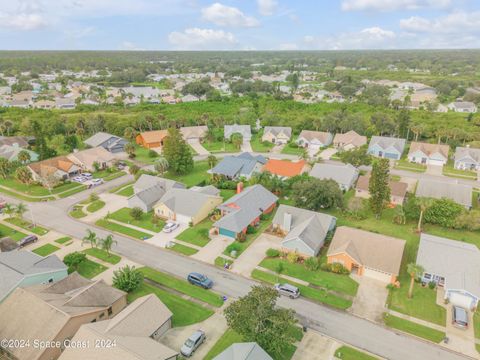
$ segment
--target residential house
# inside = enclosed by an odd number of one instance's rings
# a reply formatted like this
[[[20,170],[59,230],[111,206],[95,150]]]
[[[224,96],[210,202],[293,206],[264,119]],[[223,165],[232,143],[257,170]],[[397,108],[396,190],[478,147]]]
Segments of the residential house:
[[[428,165],[444,166],[448,161],[449,145],[434,144],[419,142],[412,142],[410,145],[410,149],[408,155],[408,160],[411,162]]]
[[[208,127],[206,126],[190,126],[188,127],[184,127],[180,128],[180,132],[182,135],[185,141],[189,142],[190,141],[199,141],[205,137],[208,131]]]
[[[333,134],[326,132],[313,131],[307,130],[302,130],[299,136],[296,141],[298,145],[305,148],[309,148],[318,150],[323,147],[329,146],[332,142],[333,138]]]
[[[235,343],[231,345],[218,355],[212,359],[214,360],[273,360],[273,358],[255,342],[249,342],[247,343]]]
[[[27,166],[30,170],[32,174],[33,180],[46,184],[50,182],[49,178],[52,177],[58,180],[66,180],[72,177],[81,173],[81,167],[72,162],[68,157],[64,156],[60,156],[53,158],[29,164]]]
[[[390,180],[389,182],[390,194],[390,203],[397,205],[403,205],[407,192],[408,184],[403,182]],[[359,176],[355,189],[355,196],[357,197],[369,199],[370,197],[369,188],[369,184],[370,176],[364,175]]]
[[[32,102],[31,100],[25,99],[12,99],[10,103],[10,107],[20,108],[24,109],[28,109],[31,106]]]
[[[333,140],[334,147],[340,150],[347,151],[352,150],[367,144],[367,140],[366,136],[362,136],[355,132],[356,131],[351,130],[343,134],[336,134]]]
[[[261,172],[263,166],[267,163],[267,159],[261,155],[254,155],[245,152],[237,156],[226,156],[214,167],[210,170],[208,172],[214,175],[226,177],[228,179],[237,179],[241,177],[248,179],[255,173]]]
[[[33,105],[34,108],[40,109],[44,109],[48,110],[50,109],[54,109],[56,104],[55,101],[51,100],[38,100],[40,101],[36,101]]]
[[[349,227],[342,226],[337,228],[333,237],[327,253],[327,262],[330,264],[339,263],[354,274],[371,278],[387,283],[396,283],[399,272],[405,244],[405,240],[395,238]]]
[[[405,147],[406,141],[405,139],[389,137],[379,136],[372,136],[368,149],[367,153],[380,158],[394,159],[392,160],[399,160],[401,157]]]
[[[133,208],[137,207],[141,209],[145,212],[151,211],[156,203],[163,197],[168,190],[175,188],[180,188],[184,189],[185,185],[172,180],[146,174],[142,174],[133,186],[133,190],[134,194],[128,199],[128,207]]]
[[[114,153],[123,152],[125,145],[129,142],[125,139],[108,133],[102,132],[97,132],[97,133],[84,141],[86,145],[93,148],[96,147],[102,147],[109,152]]]
[[[82,360],[86,359],[111,360],[117,359],[128,360],[176,360],[178,353],[158,341],[172,325],[172,312],[152,293],[135,300],[112,319],[82,325],[73,338],[71,343],[88,343],[93,344],[97,342],[105,344],[115,344],[115,346],[109,346],[68,347],[60,356],[59,360]]]
[[[126,293],[108,285],[103,280],[93,281],[82,277],[75,272],[66,277],[54,283],[18,288],[0,304],[0,338],[15,339],[29,339],[30,341],[53,342],[63,343],[67,339],[71,339],[82,325],[113,317],[126,306]],[[33,359],[44,360],[57,359],[64,347],[47,347],[29,346],[4,349],[13,357],[20,360],[28,360]]]
[[[455,152],[454,159],[454,168],[462,170],[474,170],[472,171],[480,170],[480,149],[467,147],[457,147]]]
[[[277,144],[285,144],[289,142],[292,135],[292,131],[291,127],[271,126],[265,126],[262,137],[262,142],[267,142]]]
[[[92,172],[96,170],[95,166],[97,165],[99,169],[105,169],[113,166],[115,160],[115,156],[104,148],[100,146],[99,147],[91,148],[84,150],[74,152],[66,157],[80,167],[84,171],[90,171]]]
[[[55,107],[58,109],[73,109],[77,106],[76,105],[75,99],[71,98],[55,98]]]
[[[30,158],[29,162],[34,162],[38,161],[39,157],[39,155],[35,152],[21,147],[17,144],[16,143],[12,145],[1,145],[0,148],[0,157],[7,159],[9,161],[16,161],[18,160],[18,156],[20,152],[25,151],[29,154]]]
[[[359,170],[351,164],[344,164],[340,165],[327,163],[316,163],[310,172],[310,176],[323,180],[330,179],[334,180],[339,186],[341,190],[346,191],[353,187],[358,178],[359,174]]]
[[[453,306],[459,306],[466,309],[476,310],[480,296],[480,273],[478,270],[480,267],[480,251],[476,245],[422,233],[420,238],[420,242],[416,262],[424,268],[424,272],[421,277],[422,282],[427,283],[434,282],[446,292],[444,296]]]
[[[457,101],[451,103],[447,105],[448,109],[455,112],[468,113],[476,113],[477,111],[477,107],[474,102],[464,101]]]
[[[225,125],[224,128],[224,138],[227,139],[231,139],[231,136],[236,133],[240,134],[245,141],[250,141],[252,136],[251,132],[251,128],[250,125],[242,125],[235,124],[231,125]]]
[[[34,138],[32,137],[16,136],[0,136],[0,146],[5,145],[9,145],[11,146],[16,145],[19,147],[24,148],[28,148],[33,142],[34,144]]]
[[[163,147],[164,140],[168,135],[168,130],[155,130],[153,131],[149,131],[140,133],[136,138],[136,143],[141,146],[150,149],[155,148],[159,148]]]
[[[161,218],[176,221],[182,223],[195,225],[203,220],[219,205],[224,201],[220,195],[220,191],[213,186],[207,186],[205,187],[197,187],[189,189],[176,188],[172,188],[164,194],[158,202],[153,206],[155,215]]]
[[[221,212],[222,217],[212,225],[217,229],[220,235],[232,238],[237,238],[241,233],[246,234],[248,226],[255,226],[259,224],[261,215],[269,214],[274,210],[278,197],[273,194],[261,185],[255,185],[248,187],[244,190],[242,188],[242,182],[237,187],[237,194],[222,204],[217,207]]]
[[[263,167],[263,171],[265,171],[283,178],[293,177],[302,174],[308,170],[308,164],[305,160],[293,161],[285,160],[269,159]]]
[[[421,178],[418,182],[416,192],[416,197],[422,197],[438,199],[447,198],[463,206],[469,210],[472,206],[472,186],[463,184]]]
[[[281,204],[279,207],[273,219],[272,223],[274,231],[281,234],[284,238],[282,241],[282,248],[287,251],[294,251],[304,256],[317,256],[320,250],[323,246],[328,233],[334,230],[336,223],[336,218],[326,214]]]
[[[9,252],[0,252],[0,272],[2,281],[0,281],[0,302],[18,287],[47,283],[60,280],[67,276],[67,268],[61,260],[55,255],[50,255],[46,257],[41,256],[29,251],[13,251]]]

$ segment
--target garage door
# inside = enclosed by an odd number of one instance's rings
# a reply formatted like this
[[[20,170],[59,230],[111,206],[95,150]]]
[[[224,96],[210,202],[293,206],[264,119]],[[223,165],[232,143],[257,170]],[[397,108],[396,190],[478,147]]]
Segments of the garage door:
[[[391,274],[388,274],[371,269],[365,268],[363,275],[386,283],[390,283],[391,278]]]
[[[190,217],[178,214],[176,216],[176,221],[180,223],[187,224],[189,224],[191,220],[191,218]]]
[[[236,233],[232,231],[222,228],[219,229],[219,234],[222,235],[233,238],[235,239],[236,237]]]
[[[390,153],[386,153],[385,152],[384,157],[390,159],[396,159],[394,160],[398,159],[398,154]]]
[[[429,159],[429,165],[439,166],[443,166],[443,161],[439,160],[435,160],[431,159],[430,161]]]
[[[449,299],[451,304],[457,306],[461,307],[465,309],[471,309],[473,305],[473,301],[474,301],[472,297],[466,294],[456,293],[449,293]]]

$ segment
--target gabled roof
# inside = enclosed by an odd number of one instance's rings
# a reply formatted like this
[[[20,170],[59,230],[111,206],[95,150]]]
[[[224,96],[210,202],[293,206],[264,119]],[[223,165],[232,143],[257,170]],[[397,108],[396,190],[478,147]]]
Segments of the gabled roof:
[[[85,144],[92,147],[96,147],[108,141],[114,142],[125,141],[127,141],[126,140],[118,136],[114,135],[104,132],[98,132],[92,136],[84,141]]]
[[[403,182],[390,180],[389,183],[390,190],[391,196],[405,197],[408,188],[408,184]],[[369,191],[369,182],[370,176],[368,175],[361,175],[358,179],[355,188],[359,190],[365,191]]]
[[[103,147],[101,146],[91,148],[87,149],[72,153],[72,154],[68,155],[68,159],[75,159],[82,164],[88,167],[93,165],[96,162],[100,163],[104,162],[108,163],[114,160],[115,156]]]
[[[203,138],[206,134],[208,131],[208,127],[206,126],[191,126],[189,127],[184,127],[180,128],[180,131],[184,139],[195,138]]]
[[[263,170],[282,177],[290,177],[302,174],[306,164],[307,164],[305,160],[301,160],[294,162],[286,160],[269,159],[265,165],[264,164]]]
[[[229,139],[234,133],[238,133],[242,135],[244,139],[245,138],[251,138],[251,129],[250,125],[244,125],[235,124],[231,125],[225,125],[224,128],[224,138]]]
[[[253,342],[247,343],[235,343],[231,345],[221,353],[212,360],[273,360],[273,358],[260,347],[257,343]]]
[[[367,140],[366,136],[362,136],[352,130],[349,131],[343,134],[336,134],[333,140],[333,143],[351,144],[355,146],[361,146],[366,144]]]
[[[405,146],[406,140],[401,138],[388,137],[380,136],[372,136],[369,146],[370,149],[373,145],[377,145],[384,150],[386,150],[391,147],[392,147],[397,150],[400,154],[403,152]]]
[[[350,185],[359,174],[359,170],[351,164],[343,164],[341,165],[325,163],[316,163],[310,172],[310,176],[320,179],[331,179],[340,184],[346,185]]]
[[[142,174],[138,179],[133,186],[136,191],[141,191],[152,187],[158,185],[166,191],[172,188],[185,188],[185,185],[170,179],[162,178],[154,175]]]
[[[444,198],[450,199],[457,203],[467,207],[472,207],[472,186],[468,185],[442,181],[433,180],[421,178],[418,182],[416,193],[416,197],[423,197],[439,199]]]
[[[175,213],[192,217],[196,215],[200,209],[212,199],[217,199],[217,201],[221,201],[221,197],[217,195],[209,195],[208,193],[204,193],[200,191],[193,191],[189,189],[184,189],[172,188],[163,195],[157,204],[163,204]]]
[[[405,240],[395,238],[349,227],[341,226],[336,229],[334,236],[327,252],[327,256],[331,256],[344,253],[349,256],[359,264],[372,269],[377,270],[398,276],[405,245]]]
[[[409,155],[415,153],[413,152],[419,151],[423,152],[425,155],[430,156],[436,153],[438,153],[444,157],[446,159],[448,159],[449,147],[449,145],[434,144],[419,142],[411,142],[410,146]]]
[[[264,134],[270,133],[274,135],[274,136],[278,136],[279,134],[283,134],[290,138],[292,134],[292,130],[291,127],[271,126],[265,126],[264,129]]]
[[[469,157],[475,161],[480,163],[480,149],[476,148],[466,147],[457,147],[454,155],[455,161],[458,161],[463,159],[467,157]]]
[[[66,173],[74,171],[80,170],[78,166],[76,165],[70,160],[65,156],[60,156],[53,158],[33,163],[28,165],[29,168],[40,176],[44,176],[54,173],[58,170]]]
[[[249,153],[243,153],[237,156],[227,156],[222,159],[210,172],[214,174],[223,175],[229,177],[240,176],[244,175],[247,176],[251,174],[257,164],[258,163],[263,165],[267,162],[266,158],[261,155],[254,156]]]
[[[143,132],[138,135],[142,138],[145,143],[155,143],[163,141],[164,138],[168,136],[168,130],[153,130],[155,131],[151,131]]]
[[[302,130],[299,136],[299,138],[303,138],[307,140],[308,141],[317,140],[324,144],[328,143],[329,142],[332,135],[333,134],[331,134],[327,132],[314,131],[306,130]]]

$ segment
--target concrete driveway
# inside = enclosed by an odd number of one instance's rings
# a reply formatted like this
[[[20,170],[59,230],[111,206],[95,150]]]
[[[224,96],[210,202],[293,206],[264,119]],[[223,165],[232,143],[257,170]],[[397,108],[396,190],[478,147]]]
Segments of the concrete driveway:
[[[324,150],[319,154],[320,159],[325,160],[330,160],[331,157],[338,152],[338,150],[334,148],[328,148]]]
[[[363,276],[350,275],[352,278],[359,283],[359,286],[357,294],[353,301],[352,307],[348,310],[352,313],[360,317],[377,322],[382,322],[383,314],[386,310],[385,306],[388,294],[388,291],[386,287],[386,283]]]
[[[196,151],[198,155],[209,155],[210,153],[209,151],[204,148],[198,139],[192,139],[188,140],[189,145]]]
[[[206,245],[200,250],[195,254],[190,257],[210,264],[214,264],[215,259],[222,254],[226,247],[234,241],[235,239],[219,235],[210,235],[211,239],[207,245]]]
[[[443,168],[442,166],[434,165],[427,165],[426,173],[431,175],[438,176],[443,176]]]
[[[330,338],[326,337],[315,331],[309,329],[304,335],[304,336],[299,344],[297,344],[297,349],[292,358],[292,360],[317,359],[326,360],[330,360],[334,359],[334,355],[337,348],[338,348],[342,345],[334,340]]]
[[[188,224],[180,223],[179,222],[179,227],[172,232],[170,233],[166,233],[162,232],[162,231],[156,234],[151,238],[143,241],[162,248],[165,248],[168,243],[172,241],[172,242],[175,241],[175,237],[177,236],[186,229],[188,228]]]
[[[253,150],[252,148],[249,140],[245,140],[244,138],[242,145],[241,146],[241,151],[244,152],[253,152]]]

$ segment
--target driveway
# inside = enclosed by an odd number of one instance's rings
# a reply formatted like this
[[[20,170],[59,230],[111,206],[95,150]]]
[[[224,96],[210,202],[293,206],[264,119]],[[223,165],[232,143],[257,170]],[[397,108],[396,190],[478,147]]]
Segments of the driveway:
[[[317,359],[328,360],[334,359],[334,355],[337,348],[343,345],[330,338],[323,336],[318,332],[309,329],[304,335],[301,341],[297,346],[297,350],[291,360]]]
[[[188,140],[189,145],[195,150],[198,155],[209,155],[210,153],[209,151],[204,148],[198,139],[192,139]]]
[[[244,138],[242,145],[241,146],[241,151],[244,152],[253,152],[253,150],[252,148],[249,140],[245,140]]]
[[[165,248],[169,242],[171,242],[175,241],[175,237],[177,236],[186,229],[188,228],[188,224],[180,223],[179,222],[179,227],[172,232],[170,233],[165,233],[161,231],[160,232],[155,234],[152,238],[145,240],[144,241],[144,242],[163,248]]]
[[[107,192],[99,194],[99,199],[105,202],[105,206],[96,212],[90,213],[85,217],[80,220],[82,221],[91,223],[95,223],[98,220],[103,218],[107,215],[113,213],[118,210],[128,206],[128,198],[123,196]],[[83,210],[87,213],[86,209],[87,207],[86,205]]]
[[[426,173],[431,175],[438,176],[443,176],[443,168],[442,166],[434,165],[427,165]]]
[[[320,148],[318,147],[314,146],[312,147],[308,147],[307,150],[308,156],[311,158],[315,158],[317,154],[320,150]]]
[[[351,275],[352,278],[359,283],[359,286],[357,294],[353,301],[352,307],[348,310],[352,313],[362,318],[377,322],[382,322],[383,314],[386,310],[385,306],[388,294],[388,291],[385,283],[380,281],[363,276],[359,276]]]
[[[260,262],[264,259],[266,255],[266,251],[270,248],[275,248],[280,249],[281,245],[282,238],[277,237],[269,234],[264,233],[259,236],[235,261],[232,268],[232,272],[248,277],[250,276],[252,272]]]
[[[283,149],[286,145],[287,144],[277,144],[271,149],[271,153],[274,154],[281,154],[281,153]]]
[[[338,150],[334,148],[328,148],[324,150],[319,154],[319,157],[323,160],[329,160],[332,156],[338,152]]]
[[[215,259],[222,254],[226,247],[234,241],[235,239],[219,235],[211,235],[211,240],[204,247],[195,254],[190,257],[210,264],[214,264]]]

